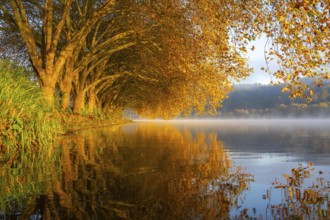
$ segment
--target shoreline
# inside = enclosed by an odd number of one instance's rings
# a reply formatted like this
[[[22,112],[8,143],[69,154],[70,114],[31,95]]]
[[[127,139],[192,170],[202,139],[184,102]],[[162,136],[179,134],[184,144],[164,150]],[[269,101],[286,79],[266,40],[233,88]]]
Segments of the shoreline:
[[[62,130],[59,135],[60,136],[61,136],[74,133],[74,132],[84,130],[101,128],[114,126],[133,122],[133,120],[131,120],[123,118],[104,118],[96,116],[90,115],[67,114],[64,114],[61,119],[62,129]]]

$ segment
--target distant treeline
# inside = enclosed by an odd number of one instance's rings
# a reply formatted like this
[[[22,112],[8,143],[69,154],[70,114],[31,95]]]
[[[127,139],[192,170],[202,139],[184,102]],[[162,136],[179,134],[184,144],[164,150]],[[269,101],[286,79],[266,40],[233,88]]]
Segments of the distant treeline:
[[[295,117],[307,117],[311,118],[320,117],[330,117],[330,80],[325,80],[323,85],[321,87],[315,86],[311,86],[313,89],[313,98],[311,102],[309,102],[305,99],[290,99],[289,94],[281,92],[285,85],[283,83],[276,86],[272,85],[252,84],[243,84],[234,86],[234,90],[230,93],[228,98],[223,101],[222,107],[217,109],[217,115],[213,116],[207,115],[200,115],[195,112],[187,117],[198,118],[218,117],[223,118],[262,118]],[[139,118],[138,114],[128,109],[124,113],[124,117],[136,119]],[[305,84],[313,85],[313,79],[304,79]],[[186,118],[183,115],[179,118]]]
[[[322,87],[313,86],[314,97],[311,102],[301,99],[290,99],[288,93],[281,93],[281,91],[284,86],[283,83],[277,86],[256,84],[244,84],[235,86],[235,89],[229,94],[229,98],[224,101],[222,108],[218,109],[218,117],[253,117],[251,118],[259,117],[321,117],[330,116],[330,80],[327,80]],[[313,80],[305,79],[306,83],[313,84]]]

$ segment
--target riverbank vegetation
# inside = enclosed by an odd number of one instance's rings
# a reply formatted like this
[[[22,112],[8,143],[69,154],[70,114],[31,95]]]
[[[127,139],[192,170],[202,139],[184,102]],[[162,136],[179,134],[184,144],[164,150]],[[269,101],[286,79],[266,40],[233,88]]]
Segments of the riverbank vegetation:
[[[30,80],[25,68],[17,66],[10,62],[6,61],[0,61],[0,135],[0,162],[4,161],[11,162],[10,156],[11,157],[15,156],[17,152],[26,149],[34,151],[36,147],[41,146],[47,147],[60,130],[60,121],[58,117],[52,109],[48,105],[43,98],[42,92],[38,86]]]
[[[0,168],[5,165],[12,165],[13,160],[17,158],[23,152],[36,152],[40,147],[45,148],[49,148],[57,136],[61,134],[66,134],[79,129],[107,126],[123,122],[122,118],[117,114],[112,114],[111,117],[103,114],[73,114],[68,112],[64,112],[55,107],[50,107],[44,97],[42,91],[39,86],[32,78],[33,75],[25,68],[7,60],[0,60],[0,152]]]

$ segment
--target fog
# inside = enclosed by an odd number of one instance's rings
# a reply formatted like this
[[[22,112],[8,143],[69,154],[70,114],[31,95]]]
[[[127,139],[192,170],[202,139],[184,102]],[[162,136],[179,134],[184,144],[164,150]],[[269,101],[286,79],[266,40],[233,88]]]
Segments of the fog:
[[[309,161],[314,154],[321,154],[328,157],[330,154],[330,119],[319,119],[265,119],[261,120],[243,119],[193,119],[159,120],[136,120],[136,126],[152,123],[160,126],[170,125],[174,127],[179,131],[188,133],[195,137],[201,134],[207,136],[210,134],[216,134],[218,140],[223,142],[229,152],[247,152],[256,155],[260,153],[275,153],[284,154],[282,153],[299,154],[302,160]],[[324,157],[317,156],[320,158],[314,163],[324,163]]]
[[[191,119],[187,118],[188,119],[174,119],[170,120],[156,119],[136,119],[132,121],[137,122],[157,122],[162,123],[181,124],[185,124],[193,126],[196,125],[200,125],[204,124],[211,125],[231,125],[235,126],[239,125],[243,126],[244,125],[254,125],[258,126],[262,125],[281,126],[279,127],[286,126],[291,126],[295,127],[306,126],[310,127],[319,126],[330,126],[330,118],[290,118],[258,119],[220,119],[216,118],[212,119],[208,118],[200,118],[196,119],[196,118]]]

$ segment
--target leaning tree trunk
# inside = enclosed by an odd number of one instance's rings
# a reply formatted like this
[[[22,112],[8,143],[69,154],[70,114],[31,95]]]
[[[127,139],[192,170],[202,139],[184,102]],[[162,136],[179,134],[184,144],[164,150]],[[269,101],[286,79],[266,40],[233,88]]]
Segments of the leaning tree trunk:
[[[17,27],[18,31],[24,42],[32,65],[38,78],[41,82],[41,86],[48,104],[53,107],[54,103],[55,86],[58,81],[68,57],[72,56],[75,49],[79,46],[85,43],[85,39],[93,29],[96,23],[105,16],[110,13],[110,10],[117,1],[112,0],[98,1],[88,1],[80,6],[77,0],[78,7],[85,8],[89,6],[96,6],[89,9],[91,10],[85,10],[81,15],[83,23],[80,28],[75,29],[73,33],[68,34],[66,38],[62,42],[63,33],[74,26],[67,26],[71,21],[72,0],[63,1],[62,8],[54,10],[54,1],[53,0],[37,1],[7,0],[5,5],[0,6],[0,12],[1,16],[7,16],[12,23],[13,27]],[[30,11],[25,9],[29,8],[25,2],[29,2],[29,7],[37,9],[33,12],[41,15],[40,20],[36,19]],[[30,26],[36,21],[43,25],[40,29]],[[11,6],[5,6],[9,4]]]

